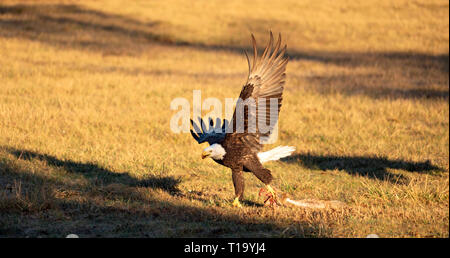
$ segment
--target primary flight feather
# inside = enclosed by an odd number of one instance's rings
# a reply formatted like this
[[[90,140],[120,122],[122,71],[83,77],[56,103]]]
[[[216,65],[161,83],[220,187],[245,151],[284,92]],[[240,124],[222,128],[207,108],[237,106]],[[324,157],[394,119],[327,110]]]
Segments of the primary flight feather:
[[[285,72],[288,59],[285,55],[286,45],[281,48],[281,34],[275,44],[272,32],[270,32],[269,42],[263,53],[259,57],[254,36],[252,34],[253,54],[252,63],[246,53],[249,71],[247,82],[242,89],[231,122],[223,119],[222,126],[220,119],[216,119],[216,126],[210,118],[208,129],[203,119],[199,119],[199,126],[191,120],[194,131],[190,130],[193,137],[198,143],[207,142],[211,145],[203,150],[202,158],[210,157],[216,162],[227,167],[231,168],[233,182],[235,189],[235,198],[232,205],[241,207],[239,200],[242,200],[245,186],[243,172],[251,172],[266,185],[272,200],[276,201],[276,193],[270,185],[273,178],[270,170],[264,168],[262,164],[268,161],[275,160],[291,155],[295,148],[286,146],[280,146],[265,152],[261,152],[263,142],[270,137],[276,123],[281,106],[285,79]],[[269,120],[271,125],[266,126]],[[271,99],[277,101],[271,103]],[[264,129],[261,124],[266,125]]]

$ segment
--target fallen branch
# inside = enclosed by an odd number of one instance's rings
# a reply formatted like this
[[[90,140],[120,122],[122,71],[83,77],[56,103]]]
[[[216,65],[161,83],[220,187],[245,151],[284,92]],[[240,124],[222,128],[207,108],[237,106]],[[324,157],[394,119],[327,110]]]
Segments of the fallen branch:
[[[298,200],[293,200],[287,197],[282,199],[282,203],[285,205],[291,205],[299,207],[308,208],[322,209],[328,207],[332,208],[336,208],[343,207],[345,204],[339,201],[335,200],[331,201],[319,200],[310,199]]]

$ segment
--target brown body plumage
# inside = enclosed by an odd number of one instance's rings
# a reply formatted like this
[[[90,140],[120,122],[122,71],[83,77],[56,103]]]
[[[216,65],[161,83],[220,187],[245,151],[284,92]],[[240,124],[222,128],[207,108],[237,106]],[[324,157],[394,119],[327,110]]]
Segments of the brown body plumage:
[[[272,180],[272,176],[271,171],[263,167],[258,157],[258,153],[261,151],[264,137],[269,137],[273,128],[266,132],[261,131],[258,124],[259,113],[262,109],[259,105],[265,101],[266,105],[265,111],[266,121],[270,121],[270,114],[279,113],[281,106],[282,96],[285,80],[285,70],[288,59],[285,55],[286,46],[281,49],[281,34],[274,46],[273,36],[270,32],[270,40],[262,55],[258,56],[255,38],[252,36],[253,49],[254,53],[252,63],[246,54],[249,67],[249,73],[247,82],[242,88],[234,114],[228,128],[225,128],[226,120],[221,130],[207,133],[202,133],[196,124],[191,121],[197,133],[191,132],[194,138],[200,143],[207,141],[212,145],[216,144],[220,144],[227,153],[220,159],[213,159],[218,163],[231,168],[236,197],[242,200],[244,189],[244,182],[243,171],[251,172],[267,186]],[[243,126],[242,130],[238,130],[239,125],[237,121],[240,117],[236,110],[243,110]],[[279,104],[274,107],[269,105],[271,98],[277,100]],[[205,131],[203,120],[200,121],[202,130]],[[211,128],[215,126],[210,121]],[[277,110],[270,110],[274,108]],[[231,128],[235,130],[228,130]]]

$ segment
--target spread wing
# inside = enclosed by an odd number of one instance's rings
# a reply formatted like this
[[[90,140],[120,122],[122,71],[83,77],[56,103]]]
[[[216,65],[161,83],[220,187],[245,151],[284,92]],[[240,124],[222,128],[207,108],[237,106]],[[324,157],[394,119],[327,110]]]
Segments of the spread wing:
[[[281,48],[281,34],[278,38],[278,41],[274,44],[273,34],[270,31],[270,40],[262,55],[258,57],[258,53],[254,36],[252,34],[253,52],[254,50],[253,59],[251,63],[246,53],[249,69],[249,73],[247,82],[242,89],[230,125],[233,131],[227,131],[224,141],[239,141],[257,152],[261,149],[264,137],[269,137],[275,126],[278,119],[278,115],[281,107],[282,97],[285,81],[285,72],[288,59],[285,55],[286,47]]]

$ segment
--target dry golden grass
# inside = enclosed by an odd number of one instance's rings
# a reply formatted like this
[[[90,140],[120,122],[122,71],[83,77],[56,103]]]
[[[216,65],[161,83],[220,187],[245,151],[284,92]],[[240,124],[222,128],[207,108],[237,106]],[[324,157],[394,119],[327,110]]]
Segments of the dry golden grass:
[[[449,74],[448,57],[449,30],[448,1],[334,1],[324,4],[312,1],[281,1],[275,6],[264,1],[136,1],[131,4],[125,1],[7,1],[0,5],[0,236],[62,237],[73,232],[81,236],[222,237],[363,237],[372,232],[384,237],[449,237]],[[201,89],[203,99],[237,97],[246,76],[247,66],[243,52],[250,47],[250,33],[254,33],[260,45],[267,40],[269,29],[282,33],[288,44],[289,63],[283,107],[280,116],[280,138],[276,145],[293,145],[298,149],[291,158],[268,164],[275,177],[274,186],[296,199],[338,200],[345,203],[345,208],[319,210],[292,208],[266,209],[257,197],[257,190],[261,185],[253,175],[246,175],[246,206],[242,209],[231,208],[233,189],[230,170],[199,158],[202,148],[187,134],[172,134],[168,123],[175,111],[170,110],[170,102],[177,97],[192,99],[192,90]]]

